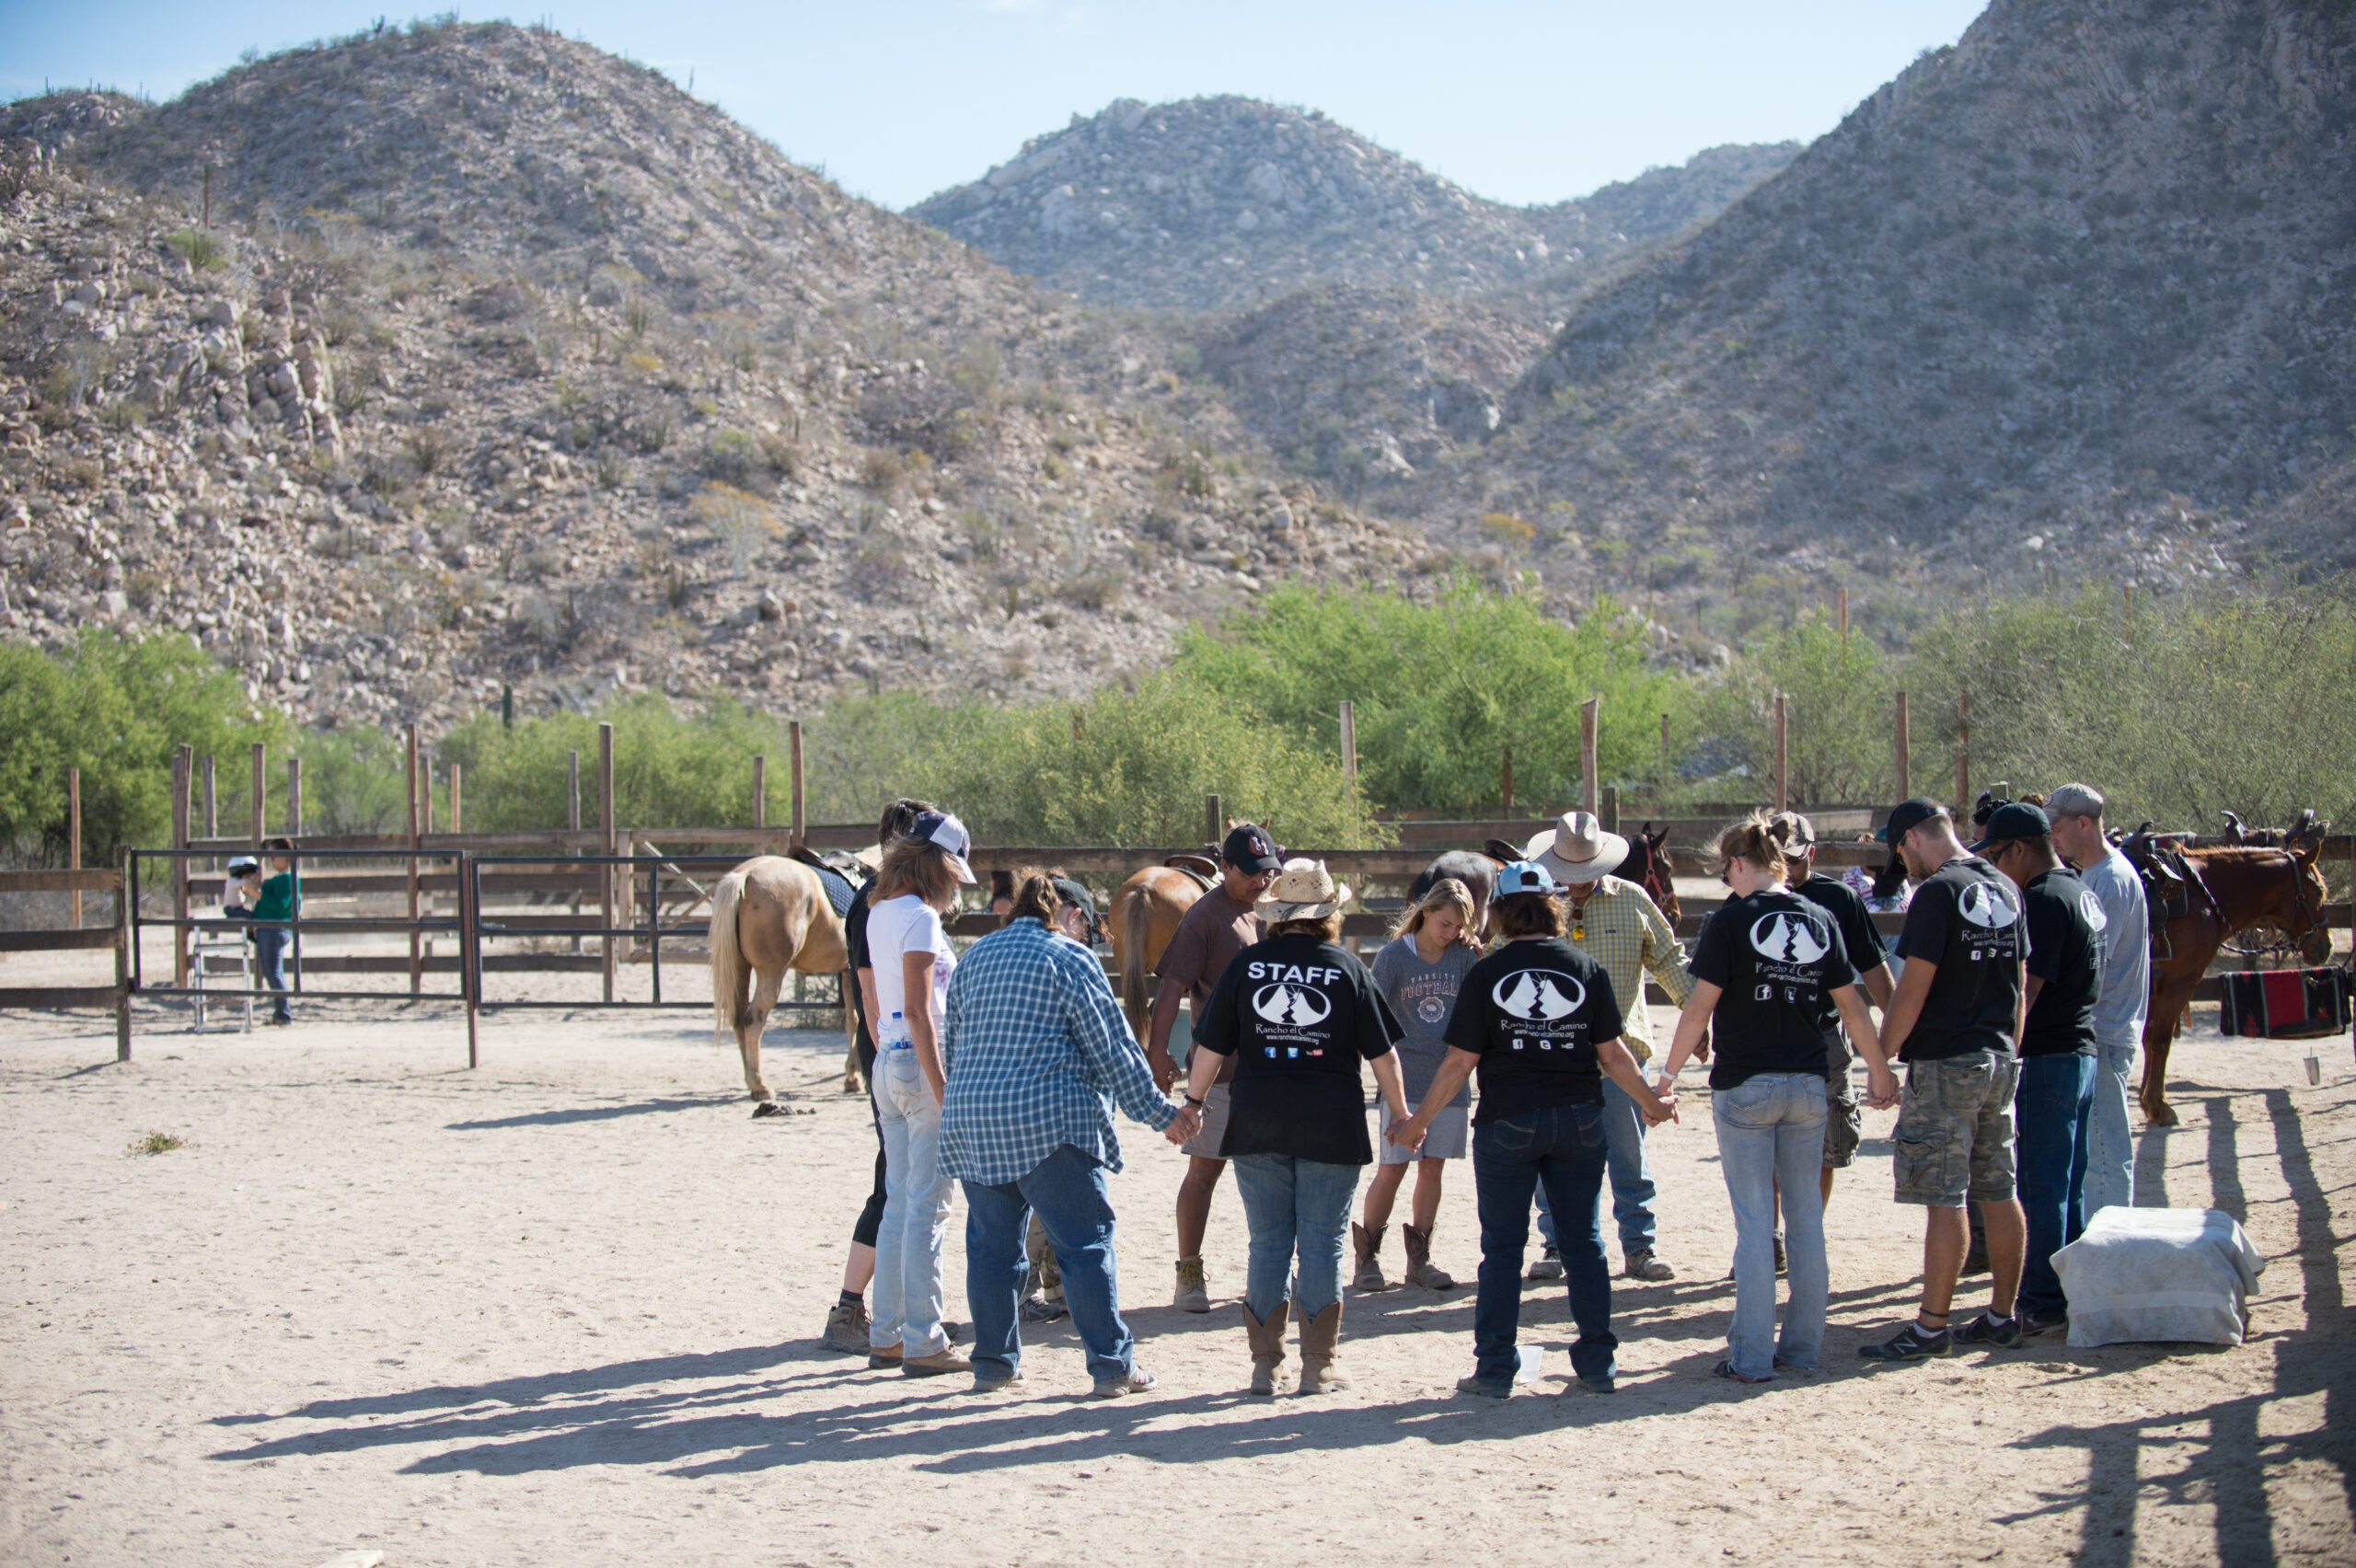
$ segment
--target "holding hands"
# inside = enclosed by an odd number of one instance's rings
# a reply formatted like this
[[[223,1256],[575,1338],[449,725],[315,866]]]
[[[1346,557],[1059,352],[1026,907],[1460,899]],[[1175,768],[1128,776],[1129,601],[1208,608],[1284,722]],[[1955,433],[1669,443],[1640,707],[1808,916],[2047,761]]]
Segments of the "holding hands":
[[[1394,1119],[1386,1130],[1386,1141],[1409,1151],[1419,1149],[1426,1135],[1428,1121],[1419,1113],[1402,1120]]]
[[[1900,1104],[1900,1091],[1894,1076],[1886,1066],[1869,1064],[1866,1105],[1875,1110],[1888,1109]]]
[[[1203,1123],[1203,1109],[1195,1105],[1181,1104],[1162,1134],[1172,1146],[1182,1145],[1197,1135],[1201,1130]]]

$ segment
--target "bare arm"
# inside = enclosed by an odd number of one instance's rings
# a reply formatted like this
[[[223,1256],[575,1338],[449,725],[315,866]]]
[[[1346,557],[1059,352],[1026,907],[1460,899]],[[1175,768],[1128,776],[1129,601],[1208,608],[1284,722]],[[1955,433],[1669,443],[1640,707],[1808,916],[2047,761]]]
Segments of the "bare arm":
[[[1873,1004],[1886,1012],[1891,1004],[1895,985],[1888,964],[1885,961],[1862,973],[1861,981]]]
[[[1679,1019],[1669,1054],[1665,1059],[1657,1081],[1662,1091],[1666,1093],[1680,1069],[1694,1055],[1708,1032],[1715,1006],[1723,994],[1722,987],[1709,981],[1695,979]]]
[[[1676,1101],[1673,1094],[1659,1094],[1645,1083],[1640,1066],[1622,1038],[1599,1043],[1597,1047],[1600,1065],[1607,1075],[1634,1100],[1648,1123],[1656,1125],[1674,1116]]]
[[[857,971],[857,977],[864,1005],[870,1037],[881,1044],[880,1034],[882,1022],[872,967],[863,967]]]
[[[1866,1060],[1869,1075],[1868,1100],[1877,1108],[1882,1108],[1897,1100],[1897,1087],[1870,1014],[1864,992],[1855,985],[1837,988],[1831,998],[1852,1040]]]
[[[1922,1008],[1936,974],[1936,965],[1926,959],[1908,958],[1885,1011],[1879,1040],[1887,1060],[1896,1060],[1920,1018]]]
[[[1395,1113],[1387,1140],[1403,1147],[1416,1148],[1438,1112],[1450,1104],[1465,1084],[1481,1059],[1478,1055],[1450,1045],[1422,1103],[1412,1116],[1401,1118]]]
[[[1149,1024],[1146,1055],[1158,1085],[1166,1092],[1175,1078],[1175,1065],[1170,1056],[1169,1040],[1187,988],[1173,979],[1164,978],[1161,983],[1152,1005]]]
[[[2025,1035],[2025,1025],[2029,1001],[2042,983],[2038,978],[2027,973],[2025,960],[2017,963],[2018,977],[2022,983],[2018,987],[2013,1039],[2015,1052],[2016,1056]]]
[[[2033,974],[2027,974],[2020,1004],[2021,1012],[2024,1019],[2027,1010],[2033,1008],[2044,984],[2041,977]],[[2016,1029],[2016,1043],[2020,1031]]]
[[[1376,1085],[1394,1124],[1409,1118],[1403,1090],[1403,1080],[1396,1052],[1392,1051],[1373,1059],[1372,1066]]]
[[[902,954],[905,990],[904,1015],[919,1066],[938,1102],[945,1099],[945,1075],[940,1056],[932,984],[935,956],[930,951],[916,950]]]
[[[1205,1099],[1226,1058],[1198,1042],[1190,1060],[1190,1068],[1186,1093],[1189,1100],[1200,1102]]]

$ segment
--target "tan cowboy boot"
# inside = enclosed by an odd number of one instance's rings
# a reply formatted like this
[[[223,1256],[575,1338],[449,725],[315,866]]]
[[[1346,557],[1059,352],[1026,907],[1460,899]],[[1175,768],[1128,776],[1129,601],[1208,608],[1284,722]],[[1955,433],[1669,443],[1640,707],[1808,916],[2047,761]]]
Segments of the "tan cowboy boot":
[[[1253,1359],[1253,1378],[1248,1391],[1253,1395],[1274,1395],[1279,1391],[1278,1378],[1285,1357],[1285,1332],[1289,1312],[1289,1301],[1279,1302],[1265,1322],[1254,1319],[1247,1304],[1242,1307]]]
[[[1368,1228],[1353,1221],[1352,1233],[1356,1255],[1356,1267],[1351,1287],[1364,1292],[1381,1292],[1393,1288],[1384,1276],[1379,1259],[1379,1253],[1388,1226]]]
[[[1345,1389],[1353,1385],[1336,1365],[1343,1305],[1338,1299],[1313,1319],[1302,1319],[1299,1333],[1302,1368],[1297,1391],[1306,1395]]]
[[[1457,1283],[1451,1275],[1430,1262],[1431,1230],[1406,1225],[1402,1228],[1409,1263],[1404,1277],[1406,1284],[1434,1290],[1447,1290],[1454,1288]]]

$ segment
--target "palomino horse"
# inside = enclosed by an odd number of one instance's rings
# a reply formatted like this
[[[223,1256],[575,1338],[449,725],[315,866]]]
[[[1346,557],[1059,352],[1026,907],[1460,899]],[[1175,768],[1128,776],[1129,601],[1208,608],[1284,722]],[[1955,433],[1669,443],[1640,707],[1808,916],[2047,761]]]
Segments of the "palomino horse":
[[[1110,905],[1108,922],[1123,1009],[1139,1043],[1149,1040],[1152,999],[1147,982],[1183,917],[1206,891],[1202,881],[1189,870],[1171,866],[1157,866],[1134,873],[1115,893]]]
[[[2327,891],[2317,866],[2321,840],[2311,835],[2282,848],[2187,847],[2180,854],[2208,892],[2204,899],[2196,889],[2186,913],[2166,919],[2157,932],[2165,933],[2165,951],[2152,960],[2152,992],[2144,1033],[2145,1065],[2139,1099],[2147,1121],[2154,1125],[2175,1126],[2179,1120],[2164,1098],[2169,1049],[2195,989],[2222,945],[2231,937],[2251,929],[2272,928],[2284,932],[2310,965],[2328,963],[2333,949],[2322,915]]]
[[[846,987],[856,982],[847,970],[846,935],[814,871],[807,865],[782,857],[762,856],[743,863],[720,880],[712,894],[710,945],[716,1034],[724,1039],[733,1035],[741,1052],[749,1097],[766,1104],[775,1101],[760,1072],[760,1040],[788,971],[838,974]]]

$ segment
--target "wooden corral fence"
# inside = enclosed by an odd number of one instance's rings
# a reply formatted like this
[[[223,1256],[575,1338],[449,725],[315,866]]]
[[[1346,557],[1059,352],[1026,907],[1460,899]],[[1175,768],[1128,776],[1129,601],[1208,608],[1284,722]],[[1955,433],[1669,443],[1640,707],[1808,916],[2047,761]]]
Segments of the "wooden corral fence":
[[[118,1061],[131,1059],[130,903],[125,893],[125,867],[121,861],[113,868],[0,871],[0,894],[70,894],[72,923],[56,927],[0,931],[0,953],[112,951],[116,974],[112,985],[94,986],[0,987],[0,1009],[104,1009],[115,1014]],[[83,895],[96,892],[113,895],[113,920],[106,927],[84,928],[79,923]]]

